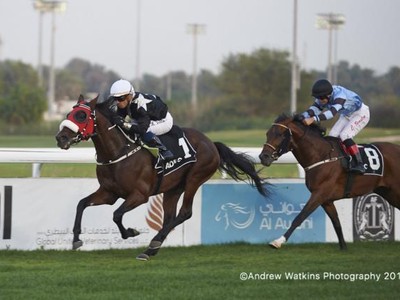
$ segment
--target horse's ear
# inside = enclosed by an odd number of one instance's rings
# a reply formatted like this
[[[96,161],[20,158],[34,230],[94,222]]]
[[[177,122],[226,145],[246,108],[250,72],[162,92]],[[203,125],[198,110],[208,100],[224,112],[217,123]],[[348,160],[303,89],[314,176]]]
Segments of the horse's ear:
[[[100,94],[96,94],[98,95],[89,102],[89,106],[90,106],[92,110],[96,108],[95,107],[98,101],[99,95]]]
[[[301,122],[305,119],[304,115],[300,114],[296,114],[293,116],[293,120],[296,121]]]
[[[84,102],[85,100],[84,101],[84,96],[81,94],[80,94],[77,102],[78,104]]]

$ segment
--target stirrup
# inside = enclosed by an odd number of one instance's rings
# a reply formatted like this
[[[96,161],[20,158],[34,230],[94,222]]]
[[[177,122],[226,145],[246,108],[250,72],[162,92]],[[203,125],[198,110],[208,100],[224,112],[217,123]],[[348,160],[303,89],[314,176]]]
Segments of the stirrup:
[[[159,155],[164,161],[168,161],[173,159],[174,157],[173,153],[169,150],[162,150],[164,151],[159,150]]]
[[[359,165],[351,166],[350,165],[349,171],[353,173],[364,174],[366,171],[363,165],[361,164],[357,164]]]

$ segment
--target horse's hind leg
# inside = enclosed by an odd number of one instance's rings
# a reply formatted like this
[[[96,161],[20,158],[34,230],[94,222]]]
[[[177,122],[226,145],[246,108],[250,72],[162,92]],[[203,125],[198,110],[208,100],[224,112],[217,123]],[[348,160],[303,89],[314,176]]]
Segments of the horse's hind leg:
[[[73,230],[73,250],[80,248],[83,244],[79,237],[81,233],[81,224],[82,220],[83,212],[88,206],[95,206],[105,204],[113,204],[118,198],[113,195],[108,193],[101,189],[99,189],[94,193],[80,200],[77,206],[76,213]]]
[[[123,215],[127,212],[135,208],[139,205],[145,202],[145,201],[136,202],[124,201],[120,207],[115,211],[114,210],[113,219],[119,229],[122,239],[126,239],[130,237],[134,237],[140,234],[140,232],[135,229],[131,228],[127,228],[127,229],[123,226],[122,221]]]
[[[149,256],[153,256],[157,254],[162,244],[172,229],[176,226],[175,221],[177,217],[176,216],[177,204],[179,200],[180,195],[182,194],[182,190],[176,190],[178,191],[164,193],[163,202],[163,208],[164,212],[163,221],[163,226],[157,234],[151,241],[149,246],[144,253],[137,256],[137,259],[142,260],[148,260]]]
[[[340,222],[337,211],[333,202],[328,202],[321,205],[329,217],[332,223],[338,238],[341,251],[342,250],[346,250],[347,246],[343,236],[342,228]]]

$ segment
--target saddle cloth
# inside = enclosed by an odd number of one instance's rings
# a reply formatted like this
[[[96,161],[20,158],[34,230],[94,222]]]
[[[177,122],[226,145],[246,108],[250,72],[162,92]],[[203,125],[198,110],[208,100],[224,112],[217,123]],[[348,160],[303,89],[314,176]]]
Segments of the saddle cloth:
[[[158,157],[155,167],[157,174],[164,173],[164,177],[165,176],[177,170],[187,164],[197,162],[196,153],[189,141],[186,137],[182,129],[175,125],[171,129],[168,133],[158,136],[162,142],[174,155],[174,159],[169,161],[165,162]]]
[[[384,163],[383,156],[379,149],[373,144],[358,144],[358,146],[361,156],[364,165],[365,171],[364,175],[368,175],[383,176],[384,167]],[[350,165],[348,164],[352,163],[351,156],[346,149],[346,148],[340,139],[335,137],[329,137],[329,136],[325,138],[333,141],[337,141],[341,150],[343,155],[347,157],[347,160],[342,160],[342,166],[348,170]]]
[[[370,175],[383,176],[384,166],[384,162],[382,153],[380,151],[375,145],[371,144],[361,144],[359,145],[358,145],[360,152],[366,171],[363,175]]]

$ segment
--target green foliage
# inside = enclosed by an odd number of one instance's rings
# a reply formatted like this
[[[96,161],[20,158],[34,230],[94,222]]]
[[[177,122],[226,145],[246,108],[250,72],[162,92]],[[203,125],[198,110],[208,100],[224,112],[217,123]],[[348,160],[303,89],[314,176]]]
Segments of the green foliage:
[[[274,51],[265,49],[259,49],[249,55],[245,54],[233,55],[229,56],[222,64],[222,70],[218,80],[220,90],[223,95],[220,105],[216,110],[228,110],[230,116],[235,115],[242,118],[251,117],[264,117],[270,115],[269,111],[287,111],[289,106],[290,80],[290,69],[289,54],[285,52]]]
[[[33,68],[20,62],[6,61],[0,64],[0,117],[3,123],[8,124],[12,127],[27,124],[37,123],[41,121],[43,113],[46,109],[47,105],[44,91],[37,87],[37,75]]]
[[[107,71],[103,66],[91,63],[82,59],[74,58],[66,66],[63,71],[57,75],[57,86],[70,85],[71,89],[69,91],[68,98],[73,99],[77,98],[79,94],[96,93],[104,97],[108,96],[109,90],[112,83],[121,78],[118,74],[112,71]],[[59,99],[64,99],[66,95],[60,92],[63,91],[57,89],[56,98]],[[80,93],[75,94],[79,89],[80,89]]]
[[[223,60],[218,75],[206,70],[201,70],[197,77],[197,110],[193,111],[191,100],[192,76],[182,71],[171,71],[160,77],[145,73],[140,79],[129,79],[139,91],[157,94],[167,101],[176,124],[195,127],[203,131],[227,129],[263,128],[266,119],[273,119],[283,112],[289,113],[290,106],[291,74],[291,61],[290,52],[261,48],[247,54],[243,53],[231,54]],[[37,87],[37,74],[31,66],[15,61],[0,62],[0,129],[3,133],[22,132],[25,124],[39,123],[46,108],[46,86],[41,89]],[[341,60],[337,65],[337,81],[333,84],[339,84],[358,92],[367,105],[371,106],[371,125],[375,127],[398,127],[398,117],[400,113],[400,68],[394,66],[385,74],[377,76],[373,70],[362,68],[358,65],[351,65],[347,62]],[[118,74],[107,70],[102,66],[74,57],[64,68],[56,70],[56,100],[77,98],[79,94],[100,93],[100,100],[108,96],[109,88],[114,81],[120,78]],[[299,77],[300,83],[297,92],[297,112],[302,112],[312,104],[310,92],[313,81],[326,76],[326,72],[313,70],[302,70]],[[48,82],[49,67],[44,66],[44,85]]]

